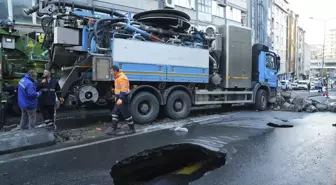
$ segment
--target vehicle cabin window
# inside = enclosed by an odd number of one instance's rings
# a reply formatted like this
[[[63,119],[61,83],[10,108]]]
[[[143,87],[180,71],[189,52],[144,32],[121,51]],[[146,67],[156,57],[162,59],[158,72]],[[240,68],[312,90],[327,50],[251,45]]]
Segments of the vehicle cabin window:
[[[276,67],[275,58],[272,54],[268,53],[266,55],[266,67],[272,69],[276,69]]]

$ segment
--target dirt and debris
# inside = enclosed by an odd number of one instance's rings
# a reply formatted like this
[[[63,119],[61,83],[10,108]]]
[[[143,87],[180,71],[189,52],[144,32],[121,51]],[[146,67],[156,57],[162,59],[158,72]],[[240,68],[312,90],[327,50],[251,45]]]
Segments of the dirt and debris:
[[[317,112],[323,112],[325,111],[336,112],[336,102],[334,102],[330,99],[326,97],[320,96],[306,97],[299,95],[297,95],[294,97],[291,96],[291,93],[287,92],[279,92],[276,97],[274,97],[270,98],[269,103],[271,104],[270,108],[273,110],[280,110],[296,112],[306,112],[310,113]]]

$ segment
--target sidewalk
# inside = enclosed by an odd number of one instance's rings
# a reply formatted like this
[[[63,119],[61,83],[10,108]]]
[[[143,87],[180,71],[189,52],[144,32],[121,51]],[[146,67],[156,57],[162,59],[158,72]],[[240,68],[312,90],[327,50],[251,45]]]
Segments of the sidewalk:
[[[0,154],[4,154],[8,153],[15,152],[27,149],[32,149],[51,145],[55,144],[55,137],[53,132],[48,131],[45,129],[34,129],[30,130],[20,131],[21,130],[16,131],[6,132],[0,133]]]

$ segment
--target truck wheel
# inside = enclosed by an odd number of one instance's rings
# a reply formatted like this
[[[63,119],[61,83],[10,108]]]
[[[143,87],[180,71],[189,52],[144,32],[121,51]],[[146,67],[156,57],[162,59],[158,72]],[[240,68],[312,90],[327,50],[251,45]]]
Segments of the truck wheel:
[[[165,112],[168,117],[175,120],[187,118],[186,117],[189,115],[191,107],[191,100],[187,93],[183,92],[185,91],[178,90],[173,92],[168,96],[167,103],[165,106]]]
[[[134,98],[132,98],[130,106],[132,106],[130,108],[132,115],[134,121],[139,124],[144,124],[154,122],[157,117],[159,112],[160,106],[159,102],[156,97],[152,94],[148,92],[141,92],[137,94],[136,94]]]
[[[268,102],[268,99],[266,91],[262,89],[259,89],[257,92],[255,102],[255,108],[260,111],[262,111],[266,110]]]

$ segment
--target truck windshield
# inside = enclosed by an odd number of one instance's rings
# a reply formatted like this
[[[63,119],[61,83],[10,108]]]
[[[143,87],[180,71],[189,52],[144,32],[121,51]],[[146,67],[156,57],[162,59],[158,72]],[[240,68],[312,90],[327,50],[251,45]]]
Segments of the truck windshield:
[[[275,63],[274,56],[272,54],[268,53],[266,55],[266,67],[269,68],[276,69],[276,64]]]

